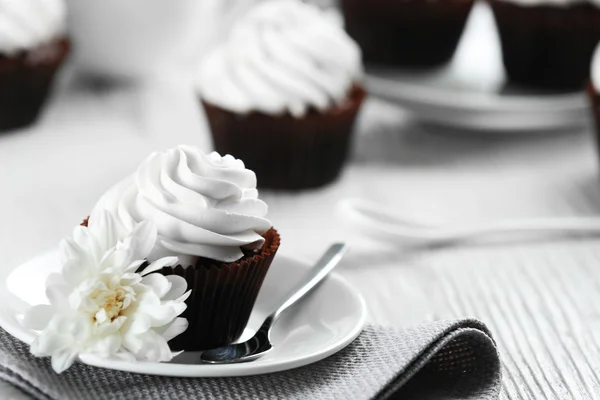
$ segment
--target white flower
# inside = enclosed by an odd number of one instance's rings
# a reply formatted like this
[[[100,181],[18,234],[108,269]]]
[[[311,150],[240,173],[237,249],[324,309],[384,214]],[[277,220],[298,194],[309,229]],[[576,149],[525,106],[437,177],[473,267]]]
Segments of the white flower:
[[[184,331],[188,325],[187,320],[178,317],[186,308],[185,300],[190,292],[185,293],[188,284],[182,277],[151,274],[165,266],[173,266],[177,261],[177,257],[166,257],[153,262],[140,273],[135,273],[155,245],[158,232],[152,223],[141,221],[122,242],[118,240],[116,223],[111,215],[105,212],[91,222],[89,227],[78,226],[73,233],[73,237],[63,240],[60,247],[63,264],[61,273],[49,275],[46,285],[46,293],[51,305],[36,305],[27,312],[23,321],[24,326],[41,332],[31,345],[31,353],[36,356],[51,356],[53,369],[59,373],[67,369],[79,354],[92,354],[104,357],[116,357],[129,360],[144,360],[156,362],[169,361],[174,355],[169,348],[167,342]]]

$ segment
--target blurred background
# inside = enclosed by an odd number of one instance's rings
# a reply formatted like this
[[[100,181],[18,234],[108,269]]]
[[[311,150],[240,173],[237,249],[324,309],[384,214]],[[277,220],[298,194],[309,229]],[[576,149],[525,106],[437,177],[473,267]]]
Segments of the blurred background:
[[[188,144],[235,155],[256,171],[262,196],[269,205],[270,218],[285,238],[282,251],[311,259],[334,240],[347,240],[354,246],[348,276],[357,282],[364,279],[365,264],[385,270],[407,254],[405,244],[383,234],[374,222],[356,221],[342,204],[356,198],[383,212],[424,223],[455,225],[538,217],[592,216],[600,211],[596,155],[594,51],[600,39],[600,9],[591,3],[515,0],[362,1],[238,0],[67,0],[0,1],[0,250],[5,266],[14,265],[54,246],[86,216],[102,193],[129,173],[152,151]],[[427,268],[403,269],[394,284],[414,300],[430,301],[416,289],[436,279]],[[385,296],[379,290],[366,291],[367,300]],[[423,318],[422,308],[414,307],[414,319]],[[385,284],[385,276],[371,275],[369,279]]]

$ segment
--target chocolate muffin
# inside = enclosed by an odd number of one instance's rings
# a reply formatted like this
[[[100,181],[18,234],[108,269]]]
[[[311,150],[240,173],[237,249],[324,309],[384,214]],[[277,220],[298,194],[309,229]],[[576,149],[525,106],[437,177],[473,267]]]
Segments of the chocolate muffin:
[[[260,187],[276,189],[298,190],[318,187],[335,180],[338,176],[350,150],[352,127],[367,92],[360,86],[356,85],[351,90],[346,100],[324,112],[312,109],[300,118],[287,114],[280,116],[273,116],[258,112],[239,115],[206,102],[202,102],[208,118],[216,150],[228,154],[244,154],[245,163],[253,169],[260,178]]]
[[[593,4],[574,1],[559,5],[552,2],[547,2],[531,4],[527,1],[490,0],[500,35],[504,64],[510,81],[517,84],[543,90],[560,91],[570,91],[583,90],[589,75],[589,67],[595,47],[600,40],[600,8]]]
[[[66,7],[63,0],[48,0],[16,1],[0,0],[0,7],[3,17],[0,33],[0,131],[10,130],[27,126],[35,121],[48,95],[55,74],[69,53],[69,43],[64,34]]]
[[[15,55],[8,56],[0,54],[0,131],[14,129],[28,126],[36,120],[49,93],[55,75],[64,60],[67,56],[69,51],[69,43],[65,38],[45,44],[31,50],[21,52]]]
[[[364,0],[340,0],[345,19],[347,32],[361,46],[365,63],[383,64],[403,67],[430,68],[442,65],[451,59],[456,49],[467,19],[473,5],[473,0]]]
[[[247,166],[255,171],[261,188],[296,190],[320,187],[334,181],[339,175],[345,162],[351,143],[353,126],[366,93],[361,83],[362,69],[360,50],[344,31],[329,21],[324,13],[314,6],[294,0],[271,0],[258,5],[238,21],[227,41],[208,56],[201,67],[198,85],[201,101],[208,120],[216,150],[243,159]]]
[[[243,162],[228,155],[222,157],[217,153],[206,154],[193,146],[180,146],[169,150],[151,154],[137,169],[134,179],[130,178],[116,185],[104,194],[93,209],[89,221],[100,220],[105,212],[115,216],[119,224],[119,238],[127,237],[137,223],[144,221],[152,222],[157,227],[158,239],[148,258],[148,263],[164,257],[177,256],[178,264],[173,267],[164,267],[158,272],[166,276],[177,275],[184,278],[191,293],[186,302],[187,308],[181,316],[189,321],[187,329],[168,343],[172,350],[196,351],[230,344],[242,334],[246,326],[265,277],[280,245],[280,235],[266,217],[268,207],[258,196],[255,173],[246,168]]]

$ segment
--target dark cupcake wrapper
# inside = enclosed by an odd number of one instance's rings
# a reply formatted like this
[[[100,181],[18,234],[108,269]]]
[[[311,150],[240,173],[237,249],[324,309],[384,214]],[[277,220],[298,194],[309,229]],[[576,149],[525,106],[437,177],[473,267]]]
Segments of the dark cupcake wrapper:
[[[436,67],[448,62],[453,56],[474,2],[473,0],[442,0],[438,1],[416,0],[341,0],[341,6],[345,17],[347,33],[361,46],[365,63],[384,64],[405,67]]]
[[[245,329],[264,279],[279,247],[280,237],[275,229],[271,229],[264,235],[266,240],[261,250],[256,253],[248,254],[236,262],[226,263],[203,259],[194,266],[183,267],[179,265],[175,267],[165,267],[159,272],[164,275],[177,275],[183,277],[192,291],[190,296],[186,302],[187,308],[181,316],[188,320],[189,325],[186,331],[169,342],[170,347],[175,350],[197,351],[217,347],[231,343],[238,339]]]
[[[36,120],[48,95],[54,76],[69,52],[70,46],[68,40],[62,39],[45,44],[31,50],[8,56],[0,55],[0,131],[15,129],[27,126]]]
[[[600,39],[600,9],[591,4],[576,4],[565,7],[558,7],[543,5],[526,7],[502,0],[490,0],[500,35],[504,65],[511,82],[533,88],[564,91],[584,89],[590,70],[590,65],[594,51]]]
[[[183,277],[187,283],[187,289],[192,291],[186,302],[187,307],[180,317],[187,318],[189,326],[186,331],[171,340],[169,345],[173,351],[198,351],[213,348],[232,343],[240,337],[247,324],[265,277],[280,245],[280,234],[272,228],[264,234],[265,242],[259,251],[249,251],[238,261],[227,263],[202,258],[193,266],[184,267],[180,265],[162,268],[158,273],[166,276],[175,275]],[[88,226],[88,217],[80,225]],[[146,265],[142,265],[139,270],[143,270]]]
[[[243,116],[202,101],[211,130],[215,149],[222,154],[230,154],[244,161],[245,165],[256,173],[259,188],[265,188],[295,190],[319,187],[334,181],[338,176],[347,157],[351,143],[351,136],[355,120],[366,93],[362,87],[354,85],[346,101],[325,112],[310,111],[306,116],[296,118],[288,114],[273,116],[255,112]]]

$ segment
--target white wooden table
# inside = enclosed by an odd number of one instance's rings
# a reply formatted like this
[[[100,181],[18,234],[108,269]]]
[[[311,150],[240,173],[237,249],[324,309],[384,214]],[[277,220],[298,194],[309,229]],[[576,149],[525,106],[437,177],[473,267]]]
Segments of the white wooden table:
[[[270,217],[283,236],[282,252],[312,261],[334,240],[347,240],[352,246],[352,251],[339,270],[363,293],[368,304],[371,323],[398,325],[449,315],[436,308],[435,294],[445,282],[438,266],[469,258],[467,249],[438,251],[424,254],[408,254],[399,246],[386,245],[372,241],[350,226],[336,212],[337,201],[347,197],[360,197],[426,221],[450,223],[491,220],[502,217],[519,217],[600,214],[600,185],[596,169],[596,155],[590,127],[576,131],[551,134],[499,136],[482,133],[450,132],[442,128],[423,126],[399,109],[371,98],[365,105],[359,123],[351,162],[338,182],[324,189],[300,194],[262,193],[270,208]],[[0,278],[19,263],[51,248],[88,214],[98,197],[112,184],[133,170],[150,151],[187,143],[209,148],[211,143],[194,97],[167,83],[158,83],[144,87],[83,89],[63,81],[37,127],[0,136]],[[22,398],[14,389],[0,385],[0,398]],[[497,255],[498,249],[473,249],[479,259]],[[505,398],[534,398],[509,388],[504,393]]]

